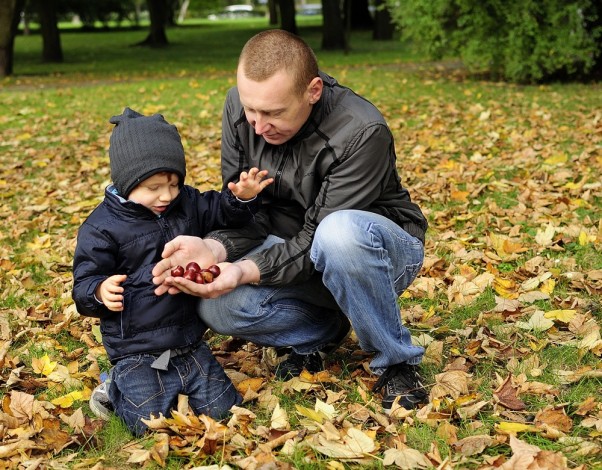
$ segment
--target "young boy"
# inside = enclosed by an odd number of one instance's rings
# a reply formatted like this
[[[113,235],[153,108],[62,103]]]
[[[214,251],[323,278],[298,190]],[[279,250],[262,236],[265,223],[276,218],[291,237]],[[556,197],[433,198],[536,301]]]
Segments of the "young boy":
[[[88,217],[79,229],[73,267],[74,278],[73,297],[78,311],[83,315],[99,318],[104,346],[113,366],[108,391],[111,406],[135,435],[142,435],[148,427],[140,420],[161,413],[166,416],[177,404],[178,394],[186,394],[194,412],[221,419],[233,405],[240,403],[240,396],[202,338],[206,328],[196,312],[196,298],[185,294],[155,296],[151,270],[160,259],[164,244],[178,235],[203,236],[215,228],[240,227],[250,221],[259,207],[256,195],[273,181],[256,168],[241,173],[240,180],[221,193],[214,191],[201,192],[184,184],[186,172],[184,151],[178,131],[160,115],[144,116],[126,107],[123,114],[109,119],[115,126],[110,138],[109,157],[113,184],[107,187],[104,200]],[[103,410],[96,410],[90,400],[95,414],[102,414]]]

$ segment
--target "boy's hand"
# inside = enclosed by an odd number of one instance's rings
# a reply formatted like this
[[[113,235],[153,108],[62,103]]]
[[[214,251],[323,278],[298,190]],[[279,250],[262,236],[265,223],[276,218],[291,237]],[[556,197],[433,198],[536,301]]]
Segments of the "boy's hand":
[[[236,184],[232,182],[228,183],[228,187],[236,197],[242,200],[249,200],[255,197],[266,187],[275,180],[272,178],[263,179],[269,174],[267,170],[260,171],[259,169],[254,167],[247,172],[241,172],[239,180]]]
[[[125,275],[113,275],[108,278],[97,287],[95,294],[98,299],[111,311],[123,311],[123,296],[122,294],[124,290],[121,284],[126,280],[127,276]]]

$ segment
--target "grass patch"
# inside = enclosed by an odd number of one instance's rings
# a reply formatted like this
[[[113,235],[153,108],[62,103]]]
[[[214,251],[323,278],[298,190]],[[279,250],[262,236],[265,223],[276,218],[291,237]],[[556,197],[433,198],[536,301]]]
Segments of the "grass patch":
[[[401,419],[383,416],[378,396],[370,393],[369,354],[359,353],[359,345],[351,339],[328,360],[328,370],[337,380],[297,391],[276,380],[260,365],[261,349],[222,350],[226,337],[208,334],[207,341],[235,372],[264,381],[258,395],[265,398],[269,391],[287,413],[290,430],[299,431],[296,448],[288,455],[278,446],[262,457],[298,468],[329,468],[342,462],[349,468],[357,465],[319,452],[317,445],[329,436],[324,426],[342,442],[351,428],[360,429],[379,445],[358,467],[382,469],[385,450],[408,447],[426,456],[432,443],[457,468],[480,468],[499,454],[511,459],[513,451],[495,425],[511,417],[495,396],[501,380],[510,377],[529,418],[550,406],[564,410],[574,424],[566,436],[584,440],[572,447],[542,432],[519,434],[518,438],[542,449],[567,455],[570,469],[582,464],[596,469],[600,437],[584,424],[600,418],[599,377],[585,375],[569,382],[563,374],[597,370],[600,358],[599,331],[602,309],[599,269],[602,264],[600,232],[602,209],[599,111],[602,107],[601,85],[557,84],[535,87],[486,82],[468,78],[454,60],[433,65],[416,56],[411,46],[397,41],[371,41],[370,32],[352,32],[350,54],[320,50],[321,30],[318,19],[299,21],[301,35],[313,46],[323,69],[377,105],[385,114],[395,139],[401,180],[429,218],[423,273],[400,299],[400,313],[410,330],[425,343],[429,360],[421,370],[429,391],[439,391],[424,409]],[[108,159],[109,118],[128,106],[145,113],[163,113],[182,132],[188,167],[187,182],[202,190],[220,188],[220,120],[225,93],[232,85],[239,49],[250,36],[267,27],[265,20],[217,22],[200,21],[167,30],[170,46],[162,51],[132,46],[146,37],[147,29],[86,33],[75,31],[61,33],[65,63],[42,65],[40,36],[18,36],[15,45],[15,75],[0,82],[0,221],[0,267],[1,337],[0,374],[6,386],[0,392],[6,412],[17,391],[46,401],[74,390],[88,391],[111,366],[97,339],[97,321],[78,317],[72,307],[70,273],[77,228],[99,201],[109,180]],[[226,436],[213,441],[190,426],[171,424],[172,443],[163,466],[149,458],[144,465],[153,468],[191,468],[195,465],[233,465],[268,442],[267,430],[273,438],[288,430],[270,430],[274,407],[255,397],[242,407],[254,415],[237,415]],[[57,453],[25,449],[23,455],[48,457],[59,465],[130,467],[128,449],[144,452],[155,448],[157,435],[135,440],[117,418],[103,424],[93,418],[83,398],[65,410],[49,410],[46,421],[86,441]],[[499,437],[499,443],[466,458],[455,444],[437,433],[443,423],[457,427],[457,439],[484,434]],[[57,384],[32,367],[32,359],[46,355],[66,369],[76,386]],[[540,312],[574,310],[573,320],[541,329],[520,327]],[[296,405],[313,410],[318,400],[333,405],[336,416],[310,426]],[[100,428],[95,436],[78,431],[59,418],[61,411],[70,416],[81,408],[88,425]],[[470,400],[487,402],[477,413],[463,419],[457,411],[473,404]],[[4,446],[12,434],[40,432],[25,423],[23,429],[4,434]],[[428,415],[440,411],[450,417],[433,424]],[[447,384],[444,379],[452,370],[466,373]],[[458,392],[443,386],[459,385],[465,379],[466,391]]]

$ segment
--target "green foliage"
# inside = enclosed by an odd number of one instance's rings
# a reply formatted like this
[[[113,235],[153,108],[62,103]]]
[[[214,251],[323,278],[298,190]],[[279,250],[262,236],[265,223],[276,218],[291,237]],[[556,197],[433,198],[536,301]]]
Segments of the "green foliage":
[[[402,38],[412,40],[433,58],[440,58],[446,55],[459,55],[472,72],[486,72],[509,81],[520,83],[533,83],[559,77],[582,78],[593,74],[602,64],[602,7],[594,0],[529,0],[525,1],[477,0],[408,0],[401,2],[388,0],[395,23],[402,29]]]

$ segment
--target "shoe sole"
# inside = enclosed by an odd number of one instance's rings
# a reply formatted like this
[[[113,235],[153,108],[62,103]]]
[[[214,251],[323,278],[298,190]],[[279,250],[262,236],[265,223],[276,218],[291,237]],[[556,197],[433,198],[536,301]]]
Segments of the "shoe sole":
[[[97,417],[103,420],[108,421],[110,420],[112,413],[110,410],[99,403],[95,401],[90,401],[89,406],[93,414]]]

